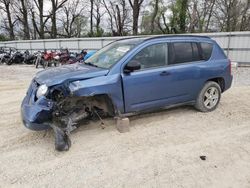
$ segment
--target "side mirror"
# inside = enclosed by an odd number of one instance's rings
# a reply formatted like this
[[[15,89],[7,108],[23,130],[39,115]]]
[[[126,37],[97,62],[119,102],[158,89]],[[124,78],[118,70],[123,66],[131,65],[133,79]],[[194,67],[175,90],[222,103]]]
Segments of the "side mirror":
[[[141,69],[141,65],[139,61],[133,60],[131,61],[126,65],[124,69],[124,73],[129,73],[134,71],[137,70]]]

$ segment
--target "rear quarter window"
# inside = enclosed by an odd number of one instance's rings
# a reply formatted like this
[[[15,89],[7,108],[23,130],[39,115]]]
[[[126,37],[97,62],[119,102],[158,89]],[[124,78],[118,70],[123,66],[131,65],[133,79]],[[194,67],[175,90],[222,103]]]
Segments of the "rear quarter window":
[[[202,56],[203,60],[207,60],[206,61],[210,59],[212,52],[213,48],[213,44],[204,42],[201,42],[200,44],[202,52]]]

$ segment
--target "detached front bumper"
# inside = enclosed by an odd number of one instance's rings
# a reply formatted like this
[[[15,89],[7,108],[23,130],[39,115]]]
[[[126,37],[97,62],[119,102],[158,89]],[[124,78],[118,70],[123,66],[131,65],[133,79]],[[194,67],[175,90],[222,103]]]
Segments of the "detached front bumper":
[[[48,99],[44,97],[40,97],[39,99],[35,100],[36,87],[34,87],[33,81],[24,99],[23,100],[21,107],[21,117],[24,125],[29,129],[34,130],[36,131],[49,129],[50,127],[48,122],[51,122],[52,118],[52,116],[53,102]]]

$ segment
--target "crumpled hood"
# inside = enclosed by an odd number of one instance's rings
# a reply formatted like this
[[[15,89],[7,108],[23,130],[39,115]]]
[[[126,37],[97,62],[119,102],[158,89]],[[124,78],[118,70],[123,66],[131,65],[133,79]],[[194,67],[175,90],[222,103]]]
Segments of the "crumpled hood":
[[[106,75],[109,71],[110,70],[99,68],[77,63],[74,64],[66,65],[58,67],[51,68],[41,71],[36,74],[35,79],[39,84],[45,84],[49,87],[55,85],[60,84],[68,80],[71,81],[86,79]]]

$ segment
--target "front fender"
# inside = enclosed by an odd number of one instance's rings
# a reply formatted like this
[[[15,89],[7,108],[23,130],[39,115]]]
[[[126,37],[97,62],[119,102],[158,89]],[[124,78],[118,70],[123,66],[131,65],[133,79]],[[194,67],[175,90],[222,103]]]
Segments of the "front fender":
[[[116,74],[112,75],[102,76],[90,79],[71,82],[69,85],[69,88],[71,96],[81,97],[85,97],[104,94],[109,96],[114,106],[119,112],[124,113],[124,107],[123,96],[121,78],[120,74]]]

